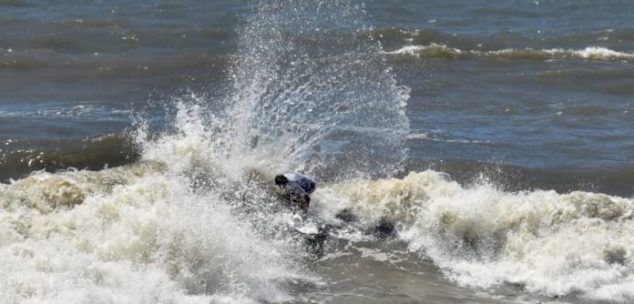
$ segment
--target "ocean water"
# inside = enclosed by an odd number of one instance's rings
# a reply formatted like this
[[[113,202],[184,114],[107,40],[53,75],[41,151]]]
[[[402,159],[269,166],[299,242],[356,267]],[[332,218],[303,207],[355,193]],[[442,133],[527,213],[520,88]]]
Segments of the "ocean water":
[[[634,301],[634,123],[634,4],[629,1],[298,1],[74,1],[0,0],[0,263],[0,303],[629,303]],[[315,177],[318,184],[307,220],[279,207],[271,182],[276,173],[301,170]],[[332,226],[320,252],[305,241],[324,224]],[[387,222],[395,228],[392,234],[377,233]],[[343,209],[352,212],[352,222],[337,216]]]

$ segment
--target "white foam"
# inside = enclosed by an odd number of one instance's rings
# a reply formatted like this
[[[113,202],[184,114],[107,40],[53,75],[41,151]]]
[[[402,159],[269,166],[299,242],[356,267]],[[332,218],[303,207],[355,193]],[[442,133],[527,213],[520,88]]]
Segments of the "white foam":
[[[375,173],[394,172],[407,153],[400,145],[409,127],[405,111],[409,90],[399,85],[380,53],[379,42],[351,35],[351,40],[337,39],[338,46],[327,45],[316,53],[313,44],[301,45],[308,33],[330,38],[315,29],[323,27],[361,29],[365,12],[353,1],[320,2],[292,1],[283,6],[265,1],[256,1],[243,29],[229,74],[233,81],[224,100],[214,100],[214,115],[204,107],[211,101],[191,96],[191,103],[178,103],[175,119],[165,133],[149,136],[145,126],[139,126],[136,136],[142,155],[139,164],[96,172],[81,171],[52,174],[41,173],[8,185],[0,185],[0,298],[14,302],[85,303],[196,303],[223,302],[288,302],[295,300],[286,291],[289,281],[315,280],[305,274],[297,262],[305,253],[296,251],[303,242],[295,242],[283,235],[273,238],[255,228],[261,221],[265,227],[286,223],[284,215],[240,214],[237,206],[266,205],[268,197],[256,189],[250,189],[244,172],[250,168],[273,173],[308,165],[308,170],[324,166],[361,171],[379,152],[394,157],[393,162],[376,162]],[[88,114],[101,110],[88,105],[62,110],[57,108],[28,114],[32,116],[51,116],[59,118]],[[323,159],[341,152],[330,150],[345,145],[354,151],[367,153],[364,158],[352,158],[338,164]],[[355,141],[338,135],[351,131],[372,136],[373,141]],[[303,16],[314,16],[316,12],[337,22],[322,19],[306,20]],[[282,34],[296,33],[298,39],[286,39]],[[295,60],[288,68],[289,58]]]
[[[332,186],[324,191],[347,201],[356,210],[363,222],[370,226],[384,216],[399,223],[399,237],[408,243],[411,250],[431,259],[453,280],[463,286],[490,288],[508,283],[516,284],[533,294],[552,296],[578,294],[582,297],[601,300],[627,302],[634,299],[633,283],[634,279],[634,200],[594,193],[578,192],[558,194],[553,191],[540,191],[508,193],[486,183],[465,188],[435,171],[408,174],[405,178],[373,181],[356,181]]]
[[[405,46],[399,49],[392,51],[385,52],[385,54],[392,55],[418,55],[422,53],[433,52],[439,52],[450,53],[454,54],[459,55],[463,53],[463,51],[459,49],[449,47],[443,44],[432,43],[429,45],[411,45]]]
[[[413,55],[425,49],[426,48],[425,46],[415,45],[408,45],[396,50],[386,52],[386,54],[395,55],[405,54],[409,55]]]
[[[606,59],[610,58],[623,59],[630,59],[634,58],[634,53],[630,53],[620,52],[612,50],[602,47],[588,47],[582,50],[572,51],[573,52],[584,58],[595,58]]]
[[[138,164],[95,172],[79,171],[51,174],[42,172],[8,185],[0,185],[0,298],[9,302],[50,303],[243,303],[261,301],[287,301],[292,299],[278,284],[290,279],[309,280],[287,256],[294,253],[281,239],[273,244],[268,243],[246,223],[238,220],[233,214],[225,192],[232,189],[207,187],[207,191],[197,192],[192,186],[192,171],[207,170],[214,164],[212,145],[194,108],[183,106],[180,110],[177,130],[154,141],[144,142],[144,160]]]
[[[526,48],[522,49],[506,49],[486,51],[474,50],[462,50],[457,48],[453,48],[443,44],[432,43],[428,45],[408,45],[394,51],[384,52],[389,55],[404,55],[419,56],[423,55],[440,56],[448,56],[452,57],[463,56],[486,57],[507,57],[528,58],[547,59],[568,58],[566,57],[594,60],[634,60],[634,53],[622,52],[616,51],[603,47],[593,46],[589,46],[583,49],[565,49],[561,48],[541,49]]]

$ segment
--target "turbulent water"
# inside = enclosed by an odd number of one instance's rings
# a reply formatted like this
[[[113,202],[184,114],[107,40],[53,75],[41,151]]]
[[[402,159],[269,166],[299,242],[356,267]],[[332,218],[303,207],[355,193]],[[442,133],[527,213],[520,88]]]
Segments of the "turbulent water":
[[[634,136],[632,4],[627,1],[425,1],[276,1],[93,2],[0,1],[0,209],[0,303],[628,303],[634,301]],[[307,219],[281,207],[271,182],[277,172],[300,170],[316,178],[318,184]],[[330,228],[322,248],[309,240],[327,223]]]

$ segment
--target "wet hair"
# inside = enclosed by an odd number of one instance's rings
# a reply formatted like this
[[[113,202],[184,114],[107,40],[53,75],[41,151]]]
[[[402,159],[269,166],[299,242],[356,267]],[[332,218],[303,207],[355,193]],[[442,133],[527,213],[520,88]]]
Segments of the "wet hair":
[[[275,176],[275,184],[279,186],[284,185],[286,185],[289,181],[284,175],[280,174]]]

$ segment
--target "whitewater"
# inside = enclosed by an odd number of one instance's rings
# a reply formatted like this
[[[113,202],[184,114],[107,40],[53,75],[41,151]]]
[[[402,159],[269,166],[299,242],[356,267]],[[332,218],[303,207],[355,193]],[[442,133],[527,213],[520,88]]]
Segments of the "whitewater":
[[[255,3],[245,16],[223,98],[211,100],[204,94],[190,93],[165,102],[173,109],[167,125],[156,131],[144,113],[135,113],[136,127],[127,134],[140,154],[137,162],[99,170],[68,169],[55,173],[39,171],[0,186],[0,303],[421,303],[627,303],[634,300],[634,198],[582,191],[560,193],[550,190],[509,191],[484,176],[472,183],[459,183],[449,174],[434,170],[406,171],[410,125],[406,110],[410,89],[397,82],[386,56],[426,53],[432,48],[457,54],[470,53],[475,56],[508,56],[533,50],[504,50],[486,53],[465,52],[440,45],[414,46],[387,53],[378,41],[366,35],[368,15],[364,6],[348,0],[313,2],[287,0]],[[319,181],[305,223],[290,211],[281,209],[271,189],[275,173],[302,170]],[[543,56],[632,60],[630,55],[597,49],[536,51]],[[321,255],[310,249],[297,227],[310,231],[324,222],[333,225]],[[375,234],[378,224],[393,223],[393,234]],[[352,219],[341,218],[342,209],[352,213]]]

